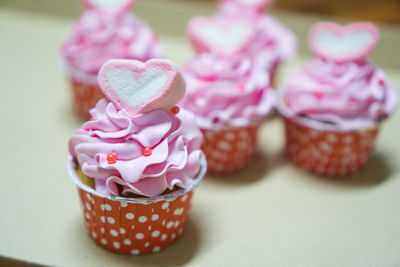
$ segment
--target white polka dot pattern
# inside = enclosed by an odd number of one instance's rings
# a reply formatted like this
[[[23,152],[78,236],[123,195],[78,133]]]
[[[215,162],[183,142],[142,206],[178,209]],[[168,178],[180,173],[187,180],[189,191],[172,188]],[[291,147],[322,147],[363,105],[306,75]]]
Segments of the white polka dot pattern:
[[[237,171],[246,167],[251,160],[254,154],[257,136],[258,125],[245,128],[234,128],[226,130],[217,131],[202,129],[204,136],[202,148],[207,158],[208,166],[208,173],[225,174]]]
[[[374,148],[376,137],[378,133],[378,128],[373,128],[361,131],[340,132],[324,131],[316,130],[296,123],[286,119],[285,122],[286,144],[286,153],[289,159],[298,166],[320,175],[329,176],[345,176],[353,173],[361,169],[367,162]]]
[[[164,201],[160,201],[148,204],[139,204],[115,201],[105,198],[101,198],[86,192],[81,189],[78,189],[82,205],[84,219],[91,238],[98,244],[103,247],[118,253],[137,255],[155,252],[159,251],[174,242],[183,232],[183,228],[186,223],[190,206],[190,201],[193,193],[189,192],[169,202]]]

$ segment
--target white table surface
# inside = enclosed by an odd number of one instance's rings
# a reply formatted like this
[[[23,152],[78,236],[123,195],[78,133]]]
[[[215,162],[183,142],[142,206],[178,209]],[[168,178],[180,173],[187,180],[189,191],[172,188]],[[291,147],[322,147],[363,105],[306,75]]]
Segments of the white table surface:
[[[29,262],[60,266],[129,266],[136,265],[246,266],[400,266],[400,145],[399,139],[400,114],[396,114],[384,124],[370,163],[362,172],[345,181],[318,178],[294,167],[283,157],[283,125],[278,117],[266,122],[260,133],[258,154],[251,166],[242,173],[226,177],[206,177],[196,192],[189,220],[184,235],[172,246],[156,254],[141,256],[122,256],[99,248],[86,233],[81,216],[77,192],[65,169],[68,138],[81,123],[70,110],[68,86],[56,63],[57,51],[66,35],[66,27],[72,20],[23,12],[0,6],[0,72],[0,89],[4,93],[0,100],[1,149],[0,158],[2,173],[0,192],[0,255]],[[178,37],[160,34],[166,47],[167,57],[181,64],[191,53],[188,44]],[[281,80],[302,61],[297,58],[281,70]],[[400,88],[400,71],[388,68],[387,72]]]

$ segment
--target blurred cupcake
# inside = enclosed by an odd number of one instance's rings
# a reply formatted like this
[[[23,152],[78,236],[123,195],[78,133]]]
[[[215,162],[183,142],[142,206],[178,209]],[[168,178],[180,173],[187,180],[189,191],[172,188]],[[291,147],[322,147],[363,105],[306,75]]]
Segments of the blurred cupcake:
[[[314,173],[330,176],[344,176],[358,171],[367,163],[374,148],[375,140],[382,122],[394,111],[397,104],[397,97],[396,90],[381,69],[367,61],[367,57],[375,45],[378,39],[378,29],[371,23],[358,23],[342,26],[332,23],[319,23],[314,26],[310,38],[310,43],[315,56],[299,70],[291,76],[282,90],[278,94],[278,107],[281,113],[285,117],[286,135],[286,152],[289,158],[297,165]]]
[[[133,4],[134,0],[116,1],[84,0],[85,11],[82,14],[81,18],[72,27],[72,31],[70,37],[63,45],[61,49],[61,57],[62,65],[69,80],[72,88],[73,106],[77,114],[81,117],[86,119],[90,117],[88,111],[92,107],[104,96],[99,87],[97,81],[97,75],[99,70],[103,63],[110,59],[136,59],[144,62],[152,58],[157,58],[161,57],[162,53],[160,44],[156,36],[148,25],[131,14],[130,10]]]
[[[91,237],[99,246],[118,253],[137,255],[159,251],[174,242],[183,232],[188,216],[193,189],[199,184],[206,170],[205,158],[200,149],[202,135],[191,112],[173,106],[184,96],[185,86],[182,76],[171,62],[164,60],[151,60],[145,63],[132,60],[110,60],[101,69],[99,75],[99,84],[107,99],[101,99],[90,112],[92,118],[81,126],[69,140],[69,149],[71,156],[68,162],[68,171],[72,179],[77,186],[82,204],[85,223]]]
[[[271,78],[272,86],[275,86],[275,79],[277,70],[280,64],[296,56],[297,50],[297,43],[295,35],[290,30],[285,27],[276,19],[264,11],[274,1],[270,0],[221,0],[221,2],[216,17],[222,19],[222,20],[239,19],[245,20],[256,26],[256,37],[249,49],[248,53],[257,60],[264,62],[267,62],[268,69]]]
[[[183,74],[186,80],[188,90],[186,95],[179,104],[193,112],[196,116],[204,137],[202,148],[207,158],[209,172],[218,174],[235,172],[247,166],[251,160],[256,147],[257,132],[261,123],[274,107],[275,94],[270,85],[269,77],[261,68],[255,67],[255,63],[250,59],[244,59],[240,57],[218,55],[210,53],[203,53],[190,60],[183,69]]]

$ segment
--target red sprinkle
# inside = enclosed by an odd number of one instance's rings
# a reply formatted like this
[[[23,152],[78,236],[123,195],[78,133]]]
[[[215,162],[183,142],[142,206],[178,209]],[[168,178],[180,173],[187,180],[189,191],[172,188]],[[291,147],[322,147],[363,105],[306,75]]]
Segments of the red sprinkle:
[[[115,152],[112,152],[108,154],[107,157],[107,161],[109,164],[113,164],[116,163],[117,155]]]
[[[245,91],[246,86],[244,84],[240,84],[239,86],[239,90],[243,92]]]
[[[145,156],[149,156],[152,155],[152,149],[149,147],[144,147],[142,150],[142,154]]]
[[[171,108],[171,112],[175,115],[179,113],[180,110],[178,106],[175,106]]]
[[[319,100],[325,95],[321,92],[319,91],[315,91],[311,94],[313,94],[313,96]]]
[[[385,87],[385,81],[381,79],[380,78],[378,82],[379,84],[379,85],[383,87],[384,85]]]

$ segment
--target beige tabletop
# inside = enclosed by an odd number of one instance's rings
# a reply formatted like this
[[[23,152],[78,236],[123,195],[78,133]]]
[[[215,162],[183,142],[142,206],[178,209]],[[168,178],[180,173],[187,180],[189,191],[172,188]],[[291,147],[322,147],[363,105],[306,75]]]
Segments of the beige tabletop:
[[[74,18],[45,15],[0,5],[0,72],[0,87],[3,94],[0,101],[0,120],[2,141],[0,158],[2,173],[0,216],[0,256],[37,263],[60,266],[107,266],[158,265],[221,266],[400,266],[400,144],[399,140],[400,115],[396,114],[383,125],[376,149],[369,164],[363,171],[347,180],[324,179],[311,175],[292,166],[283,155],[283,124],[277,117],[265,123],[260,132],[258,153],[250,167],[241,173],[225,177],[206,177],[196,192],[189,220],[184,235],[172,246],[158,253],[144,256],[123,256],[101,249],[91,240],[84,227],[76,189],[66,174],[67,140],[81,122],[71,113],[68,86],[57,64],[57,51],[66,35],[66,27]],[[384,63],[389,76],[400,89],[400,70],[393,61],[398,55],[393,44],[400,41],[400,33],[394,29],[382,28],[382,39],[379,51],[374,54],[374,61]],[[181,64],[192,53],[182,36],[161,31],[161,39],[165,45],[167,57]],[[289,26],[306,29],[312,20],[294,15],[278,14]],[[300,58],[285,65],[280,74],[280,81],[302,62]],[[137,11],[146,15],[145,7]]]

